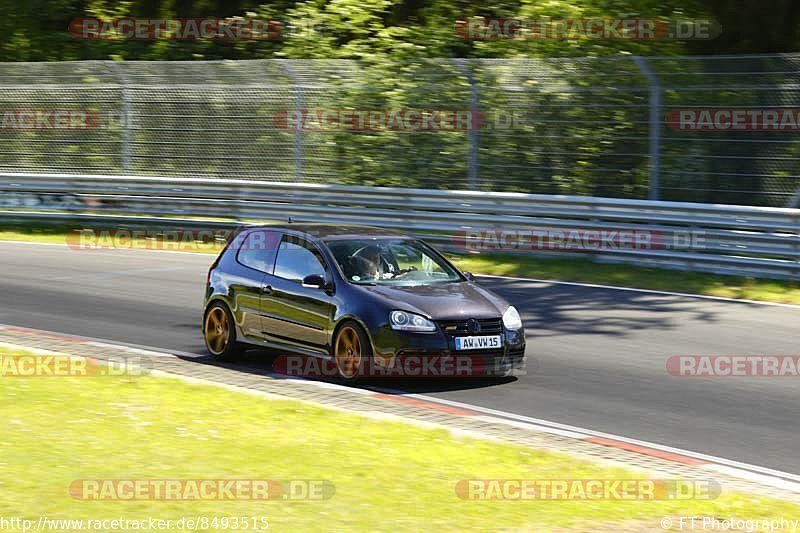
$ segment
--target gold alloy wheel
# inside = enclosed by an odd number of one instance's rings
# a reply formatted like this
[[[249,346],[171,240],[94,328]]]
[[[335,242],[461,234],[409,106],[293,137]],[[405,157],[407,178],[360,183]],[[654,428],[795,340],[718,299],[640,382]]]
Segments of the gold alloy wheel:
[[[344,378],[351,379],[357,377],[362,358],[362,349],[357,332],[352,327],[346,326],[339,332],[336,344],[335,353],[335,360],[340,373]]]
[[[222,307],[215,307],[207,314],[205,325],[205,337],[206,345],[213,355],[219,355],[223,353],[227,346],[230,340],[230,329],[227,315]]]

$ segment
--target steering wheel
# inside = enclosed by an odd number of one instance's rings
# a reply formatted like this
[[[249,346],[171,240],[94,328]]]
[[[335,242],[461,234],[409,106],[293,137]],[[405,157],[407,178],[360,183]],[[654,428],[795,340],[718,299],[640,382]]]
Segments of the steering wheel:
[[[414,272],[418,271],[418,268],[412,265],[407,268],[403,269],[398,269],[397,273],[394,276],[395,278],[403,276],[412,272]]]

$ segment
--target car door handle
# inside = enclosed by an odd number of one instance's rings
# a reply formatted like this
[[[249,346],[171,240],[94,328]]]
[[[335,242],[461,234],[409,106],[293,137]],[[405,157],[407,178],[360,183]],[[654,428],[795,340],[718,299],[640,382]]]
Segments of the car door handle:
[[[272,294],[273,290],[272,286],[266,285],[261,288],[262,295],[263,294],[268,295]]]

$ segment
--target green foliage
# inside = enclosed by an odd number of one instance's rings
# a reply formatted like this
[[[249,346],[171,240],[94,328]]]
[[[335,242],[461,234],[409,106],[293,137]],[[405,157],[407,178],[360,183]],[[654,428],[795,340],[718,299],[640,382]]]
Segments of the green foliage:
[[[132,93],[137,124],[132,172],[174,175],[186,173],[292,179],[296,171],[296,144],[307,146],[303,171],[310,181],[463,189],[467,176],[470,140],[465,132],[296,132],[272,129],[270,117],[285,109],[324,107],[345,110],[396,109],[470,109],[473,103],[465,70],[448,58],[509,59],[515,63],[477,62],[469,67],[480,91],[477,107],[495,116],[515,117],[511,128],[483,128],[477,145],[482,189],[644,198],[649,185],[647,81],[629,56],[658,56],[665,109],[690,106],[794,105],[792,89],[778,89],[794,67],[790,59],[764,60],[759,83],[774,85],[777,90],[743,90],[740,64],[670,58],[679,54],[797,51],[800,5],[796,0],[548,0],[496,0],[490,4],[471,0],[236,0],[232,1],[90,0],[0,0],[0,62],[106,59],[127,60],[308,59],[303,79],[319,81],[319,89],[306,89],[302,96],[291,91],[295,80],[290,70],[258,63],[237,67],[257,73],[237,73],[233,63],[213,67],[214,75],[188,68],[168,79],[156,70],[132,81],[144,84],[242,84],[235,99],[217,93],[203,96],[195,89]],[[718,142],[703,133],[663,131],[662,186],[663,199],[781,206],[798,186],[794,142],[742,142],[740,132],[718,133]],[[466,40],[457,30],[457,23],[474,17],[539,19],[624,18],[712,20],[722,29],[716,39],[695,41],[570,39]],[[71,20],[82,17],[113,19],[125,17],[175,18],[236,17],[277,20],[284,28],[278,40],[258,41],[79,39],[67,32]],[[82,144],[60,143],[52,132],[36,144],[32,132],[8,132],[0,167],[52,168],[57,157],[61,169],[79,166],[86,171],[123,172],[122,158],[103,154],[118,153],[124,141],[119,126],[82,134]],[[87,106],[119,115],[121,95],[100,91],[81,91]],[[18,65],[20,80],[37,80],[37,87],[48,83],[32,65]],[[98,66],[81,68],[98,71],[96,85],[116,82],[114,71]],[[686,86],[707,84],[729,88],[711,92],[694,92]],[[593,62],[527,59],[595,57]],[[17,91],[0,100],[12,107],[20,98]],[[261,80],[278,90],[244,88]],[[358,60],[351,68],[323,61],[330,60]],[[164,144],[164,131],[180,132],[180,137]],[[163,111],[156,118],[146,112],[154,103]],[[247,123],[230,124],[235,116],[251,117]],[[216,128],[207,132],[210,117]]]
[[[586,56],[620,54],[659,55],[699,52],[776,52],[797,50],[800,4],[793,0],[774,0],[766,3],[756,0],[723,1],[677,0],[553,0],[548,2],[499,0],[489,4],[473,0],[312,0],[293,2],[284,0],[262,3],[253,0],[219,1],[101,0],[32,0],[25,2],[2,0],[0,4],[4,16],[0,23],[0,61],[42,61],[113,58],[155,60],[244,59],[277,57],[296,58],[337,58],[360,59],[376,55],[394,59],[433,57],[523,57]],[[540,18],[628,17],[710,19],[722,25],[722,35],[710,41],[544,40],[503,40],[479,42],[463,40],[455,30],[456,21],[478,16]],[[71,37],[67,30],[70,21],[79,17],[110,19],[125,17],[258,17],[279,20],[285,29],[281,39],[268,42],[159,41],[103,40],[87,41]]]

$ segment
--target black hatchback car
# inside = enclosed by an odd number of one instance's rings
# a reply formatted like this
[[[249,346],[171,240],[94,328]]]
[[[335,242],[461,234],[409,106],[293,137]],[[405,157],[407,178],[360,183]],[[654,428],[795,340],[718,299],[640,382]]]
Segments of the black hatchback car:
[[[366,363],[388,368],[410,357],[462,358],[474,361],[480,375],[503,374],[524,364],[525,338],[522,322],[516,309],[500,297],[477,284],[470,273],[461,272],[439,252],[421,240],[379,228],[312,224],[290,224],[281,226],[253,226],[238,232],[212,265],[207,277],[203,329],[207,350],[218,360],[233,360],[247,347],[265,347],[326,360],[347,381],[364,376]]]

